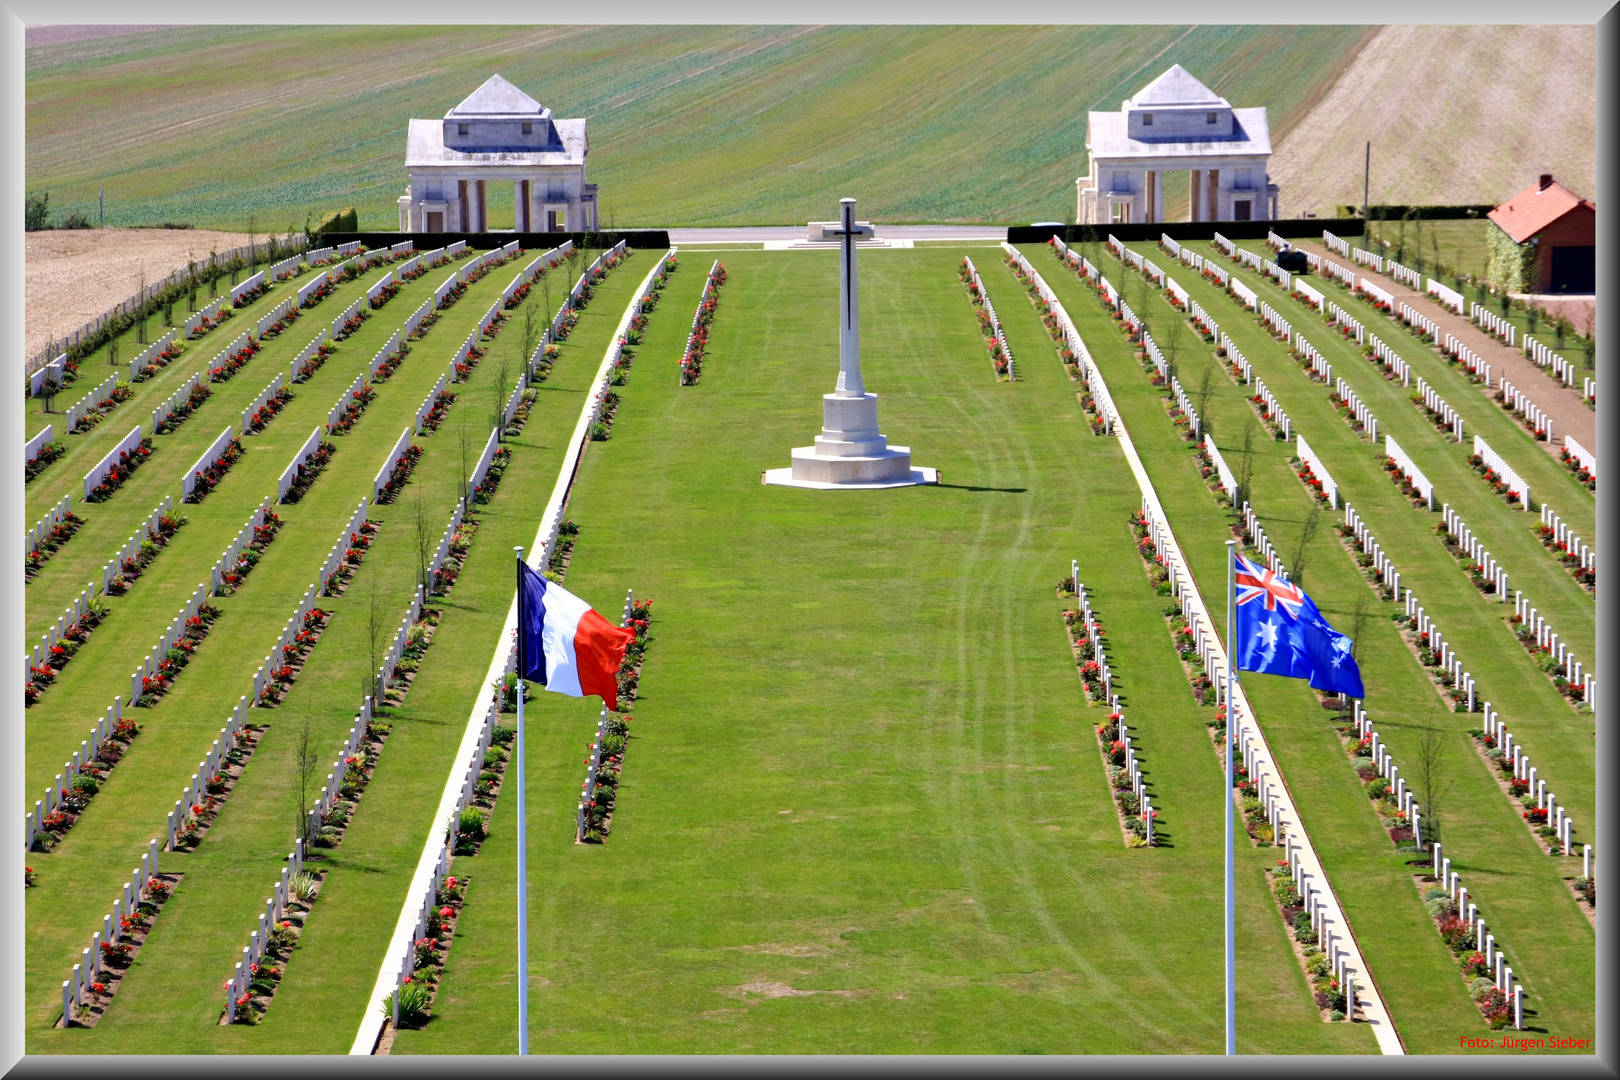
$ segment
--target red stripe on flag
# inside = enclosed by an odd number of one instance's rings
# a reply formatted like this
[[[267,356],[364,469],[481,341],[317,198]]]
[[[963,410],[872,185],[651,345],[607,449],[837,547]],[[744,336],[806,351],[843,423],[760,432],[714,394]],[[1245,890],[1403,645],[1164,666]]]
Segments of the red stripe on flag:
[[[633,631],[613,626],[592,608],[580,617],[575,636],[575,653],[580,688],[584,696],[599,695],[609,709],[617,710],[617,675],[629,645],[636,638]]]

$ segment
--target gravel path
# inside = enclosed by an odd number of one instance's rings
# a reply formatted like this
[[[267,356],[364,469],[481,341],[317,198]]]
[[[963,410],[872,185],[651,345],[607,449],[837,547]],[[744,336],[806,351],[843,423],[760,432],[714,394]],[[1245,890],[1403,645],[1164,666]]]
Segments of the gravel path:
[[[34,355],[53,338],[67,334],[138,292],[143,269],[150,284],[192,260],[248,243],[247,236],[240,234],[207,230],[109,229],[51,230],[26,233],[26,287],[25,357]]]
[[[1529,360],[1519,351],[1500,342],[1466,319],[1439,305],[1426,295],[1380,274],[1376,279],[1380,288],[1390,293],[1399,302],[1407,302],[1440,325],[1442,333],[1452,333],[1490,364],[1493,377],[1499,381],[1504,376],[1552,418],[1555,442],[1538,444],[1556,457],[1563,445],[1562,435],[1571,435],[1586,448],[1596,452],[1596,414],[1582,402],[1579,390],[1571,389]],[[1294,246],[1311,252],[1361,275],[1367,271],[1328,251],[1321,243],[1293,240]]]

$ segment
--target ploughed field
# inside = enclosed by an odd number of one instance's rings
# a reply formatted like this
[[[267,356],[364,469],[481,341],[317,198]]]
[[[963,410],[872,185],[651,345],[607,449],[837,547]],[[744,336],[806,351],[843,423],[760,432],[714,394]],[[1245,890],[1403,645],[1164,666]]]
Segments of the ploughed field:
[[[530,1042],[532,1052],[1219,1052],[1222,1044],[1222,775],[1210,733],[1217,711],[1196,699],[1130,523],[1142,497],[1117,439],[1094,433],[1075,383],[997,245],[860,253],[864,374],[888,438],[943,474],[941,485],[882,492],[819,492],[761,486],[760,474],[812,439],[837,371],[837,281],[832,253],[729,252],[699,380],[681,387],[679,367],[712,254],[682,252],[625,375],[607,439],[588,443],[565,515],[577,525],[565,585],[612,619],[629,587],[653,606],[606,842],[575,843],[575,813],[600,704],[540,693],[527,706]],[[604,278],[556,355],[489,501],[471,507],[464,561],[401,698],[377,714],[388,733],[336,847],[310,849],[322,881],[257,1024],[220,1025],[229,977],[298,829],[298,761],[306,717],[323,779],[376,666],[417,586],[422,546],[436,546],[522,364],[525,310],[545,324],[586,260],[574,260],[514,306],[421,449],[343,595],[319,598],[325,627],[277,708],[248,710],[257,745],[193,850],[162,853],[164,874],[183,874],[94,1028],[60,1031],[61,985],[233,707],[436,381],[531,252],[493,269],[440,315],[344,436],[270,544],[155,707],[123,710],[143,725],[54,851],[28,854],[26,1001],[31,1053],[346,1053],[361,1021],[422,847],[511,598],[513,544],[529,546],[614,328],[661,252],[636,252]],[[178,506],[180,474],[311,337],[387,271],[377,267],[305,313],[170,434],[26,586],[31,643],[167,494],[188,517],[27,713],[27,791],[37,798],[188,596],[332,404],[454,267],[409,282],[328,357],[201,503]],[[1371,710],[1404,766],[1421,727],[1442,730],[1452,785],[1445,847],[1512,957],[1536,1026],[1582,1038],[1593,1026],[1592,932],[1567,884],[1569,860],[1544,856],[1466,734],[1480,717],[1450,712],[1389,618],[1399,605],[1374,602],[1361,661]],[[1407,1049],[1436,1053],[1487,1029],[1401,853],[1390,843],[1326,709],[1300,684],[1252,676],[1248,692]],[[1411,509],[1298,364],[1230,300],[1165,254],[1155,253],[1240,343],[1406,574],[1595,844],[1591,717],[1567,706],[1433,535],[1433,516]],[[384,1036],[391,1053],[513,1053],[516,1041],[516,858],[511,784],[504,785],[475,853],[455,857],[454,923],[419,976],[435,986],[428,1018]],[[1228,522],[1129,343],[1091,290],[1042,249],[1026,251],[1084,335],[1217,618]],[[1367,1025],[1331,1021],[1272,892],[1278,849],[1238,837],[1238,1047],[1245,1052],[1377,1052]],[[1591,603],[1465,462],[1360,356],[1334,359],[1397,434],[1585,657],[1593,656]],[[1104,647],[1155,811],[1155,847],[1137,846],[1110,792],[1098,731],[1110,710],[1088,700],[1056,588],[1074,560],[1105,632]],[[283,284],[195,343],[27,487],[31,523],[196,367],[287,295]],[[1280,443],[1252,443],[1254,508],[1287,558],[1311,503]],[[1367,586],[1325,519],[1308,555],[1307,588],[1340,629]],[[1445,391],[1533,481],[1557,491],[1556,464],[1467,386]],[[958,268],[970,255],[1001,318],[1017,379],[999,381]],[[1249,415],[1247,397],[1218,367],[1206,412],[1229,459]],[[1188,332],[1179,358],[1183,386],[1216,358]],[[1571,481],[1554,503],[1565,517],[1590,522],[1592,498]],[[1452,370],[1415,344],[1402,352],[1439,387]],[[1170,307],[1127,293],[1161,337]],[[1132,273],[1104,255],[1094,260],[1118,285]]]

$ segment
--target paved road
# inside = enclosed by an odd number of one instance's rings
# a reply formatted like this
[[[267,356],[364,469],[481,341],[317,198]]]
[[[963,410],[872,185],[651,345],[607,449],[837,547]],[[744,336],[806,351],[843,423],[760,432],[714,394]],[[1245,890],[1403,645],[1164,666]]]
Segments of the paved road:
[[[713,242],[758,242],[768,240],[790,240],[807,238],[808,233],[806,225],[762,227],[669,229],[670,241],[675,244]],[[979,225],[887,225],[877,222],[876,231],[879,238],[922,240],[983,240],[1004,241],[1007,235],[1005,226]]]

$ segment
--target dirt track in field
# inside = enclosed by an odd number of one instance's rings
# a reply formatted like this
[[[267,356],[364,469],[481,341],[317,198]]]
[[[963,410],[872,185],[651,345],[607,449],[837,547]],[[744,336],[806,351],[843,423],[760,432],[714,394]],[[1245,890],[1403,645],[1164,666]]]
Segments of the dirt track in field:
[[[1365,142],[1372,141],[1370,202],[1390,204],[1499,203],[1534,182],[1540,173],[1550,172],[1575,192],[1595,199],[1596,123],[1595,29],[1591,26],[1400,26],[1383,27],[1329,92],[1277,147],[1269,164],[1272,177],[1280,186],[1281,216],[1296,217],[1306,210],[1331,218],[1337,204],[1361,205]]]
[[[25,357],[34,355],[52,339],[69,333],[139,291],[143,269],[150,284],[193,260],[249,243],[246,235],[208,230],[109,229],[51,230],[26,233],[26,302]]]

